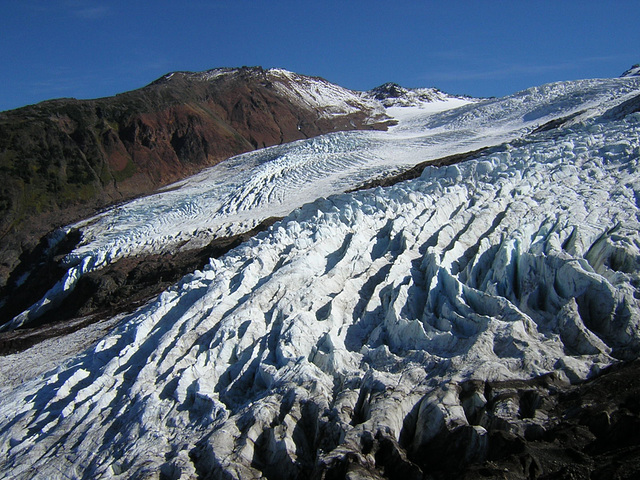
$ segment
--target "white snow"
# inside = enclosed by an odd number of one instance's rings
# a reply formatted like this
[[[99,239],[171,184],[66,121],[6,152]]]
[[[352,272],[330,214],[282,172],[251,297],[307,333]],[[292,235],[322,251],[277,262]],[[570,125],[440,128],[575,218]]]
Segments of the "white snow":
[[[278,464],[282,475],[293,477],[358,438],[363,431],[386,431],[398,437],[412,409],[418,412],[413,443],[418,446],[434,436],[440,423],[468,424],[454,384],[460,380],[526,378],[553,371],[571,380],[584,379],[619,359],[637,357],[640,345],[640,232],[640,112],[615,121],[598,115],[640,92],[640,78],[563,82],[535,88],[502,99],[488,100],[437,113],[411,109],[390,132],[360,132],[333,134],[240,156],[184,182],[178,188],[125,205],[81,225],[86,240],[67,260],[80,266],[88,257],[96,265],[127,254],[173,248],[183,240],[236,231],[269,216],[284,214],[302,205],[262,234],[192,274],[120,323],[95,346],[62,361],[57,369],[0,388],[0,469],[15,478],[152,478],[160,472],[171,478],[189,478],[201,470],[230,478],[261,478],[260,465]],[[458,165],[426,168],[420,179],[351,194],[338,194],[358,182],[422,161],[504,142],[503,148]],[[537,126],[579,112],[581,117],[563,130],[524,136]],[[28,351],[12,358],[17,370]]]
[[[317,77],[307,77],[282,69],[269,69],[266,73],[266,78],[271,81],[275,90],[295,103],[301,103],[316,110],[323,117],[331,117],[337,115],[343,115],[357,112],[366,107],[380,114],[384,114],[384,109],[380,103],[367,97],[359,92],[352,91]]]
[[[450,97],[438,101],[428,102],[423,102],[416,105],[406,106],[391,106],[386,108],[386,113],[398,121],[401,125],[410,119],[419,118],[426,114],[438,113],[477,102],[477,100],[464,98]]]
[[[171,80],[175,76],[181,76],[186,77],[197,80],[204,81],[211,81],[223,76],[232,74],[239,70],[236,68],[218,68],[200,72],[172,72],[167,74],[162,77],[162,79],[167,80]]]

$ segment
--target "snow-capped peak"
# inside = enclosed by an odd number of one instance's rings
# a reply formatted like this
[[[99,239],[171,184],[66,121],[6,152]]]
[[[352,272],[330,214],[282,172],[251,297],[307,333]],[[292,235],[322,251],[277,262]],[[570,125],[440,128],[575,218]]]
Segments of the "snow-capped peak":
[[[359,92],[348,89],[332,83],[322,78],[302,75],[282,69],[273,68],[266,71],[265,76],[275,90],[295,103],[312,108],[321,113],[321,117],[330,117],[346,113],[354,113],[363,109],[373,112],[373,116],[377,118],[384,115],[384,111],[377,102]]]
[[[379,102],[375,100],[368,94],[348,89],[330,82],[320,77],[303,75],[279,68],[265,69],[259,66],[251,67],[245,67],[236,68],[217,68],[200,72],[173,72],[165,75],[151,84],[164,84],[180,79],[198,82],[217,82],[226,79],[240,79],[257,80],[263,86],[268,88],[297,105],[315,112],[322,118],[331,118],[364,112],[368,119],[365,123],[372,125],[389,120]]]
[[[381,102],[386,107],[409,106],[417,106],[438,101],[444,101],[452,97],[451,96],[434,88],[421,88],[409,89],[392,82],[388,82],[373,89],[367,92],[369,96]]]
[[[165,83],[176,79],[177,78],[186,78],[191,80],[210,81],[221,76],[237,72],[240,69],[234,68],[221,67],[200,72],[182,71],[178,71],[167,73],[151,84]]]
[[[622,77],[636,76],[640,76],[640,64],[634,64],[633,66],[624,72],[621,76]]]

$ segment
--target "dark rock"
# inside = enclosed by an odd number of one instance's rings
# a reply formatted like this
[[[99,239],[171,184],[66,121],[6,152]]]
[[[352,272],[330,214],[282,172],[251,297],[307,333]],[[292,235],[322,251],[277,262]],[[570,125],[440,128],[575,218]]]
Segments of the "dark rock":
[[[401,480],[420,480],[423,475],[421,469],[407,458],[407,454],[393,437],[378,432],[376,436],[375,457],[376,468],[381,469],[384,473],[385,478]]]
[[[458,390],[467,417],[477,419],[477,410],[469,406],[482,404],[468,400],[481,392],[486,399],[483,416],[484,431],[481,426],[465,425],[443,427],[437,435],[423,445],[412,445],[413,436],[403,436],[404,442],[398,443],[392,436],[380,432],[373,438],[364,439],[359,446],[351,445],[341,455],[332,457],[332,463],[323,465],[317,478],[346,478],[348,472],[358,472],[356,478],[421,478],[435,480],[454,479],[606,479],[631,479],[640,476],[640,416],[637,406],[637,396],[640,391],[640,360],[605,369],[599,376],[581,384],[571,385],[552,374],[524,381],[487,382],[473,381],[463,383]],[[519,407],[506,410],[501,402],[506,400]]]
[[[399,85],[398,84],[389,82],[379,86],[371,90],[370,92],[375,98],[379,100],[383,100],[389,98],[396,98],[400,97],[405,94],[406,94],[407,90]]]
[[[186,275],[207,265],[210,258],[217,258],[276,222],[277,218],[269,218],[255,228],[243,234],[213,240],[210,244],[203,248],[167,254],[158,254],[124,258],[106,267],[83,276],[72,293],[55,309],[47,312],[24,328],[11,332],[0,332],[0,356],[25,349],[47,338],[65,334],[94,322],[125,312],[129,312],[150,300]],[[39,298],[37,294],[25,302],[32,303]],[[50,280],[56,282],[56,276],[50,276]],[[39,280],[41,275],[35,275],[34,279]],[[85,319],[78,323],[79,318]]]
[[[484,391],[498,393],[508,388],[515,389],[521,407],[534,399],[536,423],[529,423],[524,429],[519,426],[533,420],[529,414],[501,419],[510,425],[509,431],[489,429],[489,448],[485,459],[477,463],[468,464],[453,476],[451,470],[435,466],[434,478],[582,479],[586,478],[599,479],[609,478],[618,479],[638,478],[640,474],[640,417],[636,402],[640,388],[640,361],[636,361],[611,367],[587,382],[572,386],[559,382],[551,376],[542,377],[525,382],[492,382]],[[455,438],[448,438],[440,441],[455,442]],[[489,395],[489,405],[495,400]]]

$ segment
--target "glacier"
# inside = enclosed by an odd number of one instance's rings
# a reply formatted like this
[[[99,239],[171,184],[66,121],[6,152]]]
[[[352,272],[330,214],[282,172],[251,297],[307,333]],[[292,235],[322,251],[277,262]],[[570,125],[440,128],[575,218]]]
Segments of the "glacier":
[[[543,124],[568,117],[575,117],[573,121],[595,115],[634,96],[638,85],[638,78],[624,78],[562,82],[532,88],[503,98],[483,100],[455,97],[427,89],[405,92],[413,107],[402,106],[402,99],[387,100],[387,113],[400,121],[387,132],[367,131],[339,132],[252,152],[232,158],[189,179],[165,188],[164,192],[128,203],[68,227],[82,231],[83,242],[62,261],[69,271],[41,300],[13,319],[0,326],[0,332],[24,326],[61,302],[75,287],[80,277],[126,256],[200,248],[216,238],[226,237],[249,231],[268,218],[285,216],[295,208],[320,197],[344,192],[368,181],[396,174],[423,162],[520,139]],[[321,106],[334,102],[343,110],[357,104],[353,92],[331,87],[327,82],[300,85],[290,95]],[[277,70],[274,75],[296,78],[293,73]]]
[[[156,195],[127,204],[80,224],[85,240],[67,259],[71,267],[93,268],[126,255],[163,251],[246,228],[272,215],[285,217],[264,232],[193,273],[137,311],[92,327],[84,341],[38,345],[38,355],[28,351],[1,358],[0,469],[15,478],[294,478],[317,473],[350,455],[369,462],[361,439],[383,434],[415,453],[445,430],[468,425],[477,444],[484,442],[487,430],[470,415],[458,386],[465,381],[528,379],[551,372],[570,383],[589,378],[615,362],[637,358],[640,347],[640,215],[640,113],[624,113],[619,106],[640,95],[640,77],[547,84],[504,98],[419,108],[389,107],[400,123],[388,132],[337,133],[239,156]],[[488,146],[495,146],[458,165],[426,167],[420,177],[387,187],[342,193],[354,186],[429,160]],[[540,424],[544,419],[531,417],[528,424]],[[45,370],[38,362],[52,356]]]

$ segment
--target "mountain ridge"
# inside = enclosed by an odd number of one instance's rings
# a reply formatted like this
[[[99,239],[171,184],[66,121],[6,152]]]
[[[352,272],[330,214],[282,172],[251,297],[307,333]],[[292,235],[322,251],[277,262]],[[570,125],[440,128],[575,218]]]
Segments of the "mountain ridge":
[[[640,64],[634,64],[627,70],[621,74],[621,77],[634,76],[640,76]]]
[[[15,278],[32,303],[10,302],[14,309],[9,315],[13,320],[2,327],[12,329],[29,322],[54,306],[70,292],[83,275],[99,269],[122,257],[147,253],[173,253],[176,248],[183,250],[203,247],[213,239],[247,233],[268,217],[280,217],[289,213],[293,207],[317,198],[318,191],[312,179],[325,183],[324,194],[345,192],[378,177],[414,170],[442,158],[469,158],[467,153],[522,137],[543,129],[557,129],[596,115],[605,105],[616,105],[620,94],[633,95],[633,79],[600,79],[557,83],[534,87],[500,99],[476,100],[449,96],[439,101],[417,102],[411,107],[387,106],[387,111],[404,119],[391,136],[402,142],[413,137],[419,150],[409,144],[398,143],[394,152],[386,151],[379,135],[336,133],[267,149],[262,153],[241,155],[228,160],[218,173],[211,170],[173,187],[177,198],[167,195],[154,206],[155,216],[138,223],[135,218],[146,218],[143,201],[130,203],[72,226],[82,230],[82,244],[64,257],[63,264],[67,272],[59,282],[38,288],[24,282],[23,278],[40,279],[43,275],[17,271]],[[132,243],[123,245],[121,239],[101,231],[104,220],[110,218],[106,224],[122,224],[120,231],[131,237]],[[265,72],[260,69],[239,69],[243,75],[259,75],[262,81]],[[632,113],[636,102],[631,98],[620,114]],[[204,203],[189,194],[190,184],[197,189],[199,198],[210,198]],[[175,224],[165,220],[173,217],[184,229],[175,233]],[[297,74],[276,69],[276,74],[288,77]],[[257,169],[249,178],[243,173],[248,167]],[[220,174],[214,189],[206,186]],[[148,239],[141,244],[135,239],[140,235]],[[138,212],[133,215],[126,213],[130,208]],[[154,240],[154,231],[161,241]],[[335,96],[328,95],[329,104]],[[303,164],[307,167],[295,173]],[[298,185],[288,185],[291,179]],[[423,150],[417,157],[414,152]]]
[[[220,70],[231,74],[204,82],[191,80],[207,73],[169,74],[140,89],[94,100],[57,99],[0,113],[0,239],[0,286],[6,284],[21,255],[28,256],[34,249],[40,238],[55,227],[70,223],[108,205],[135,197],[192,174],[238,153],[338,130],[387,128],[391,121],[378,105],[363,98],[356,106],[348,104],[358,98],[357,94],[312,77],[297,76],[280,81],[291,86],[297,81],[322,82],[319,87],[349,98],[332,112],[327,112],[327,107],[286,95],[286,88],[277,89],[279,79],[263,80],[274,74],[259,67]]]

